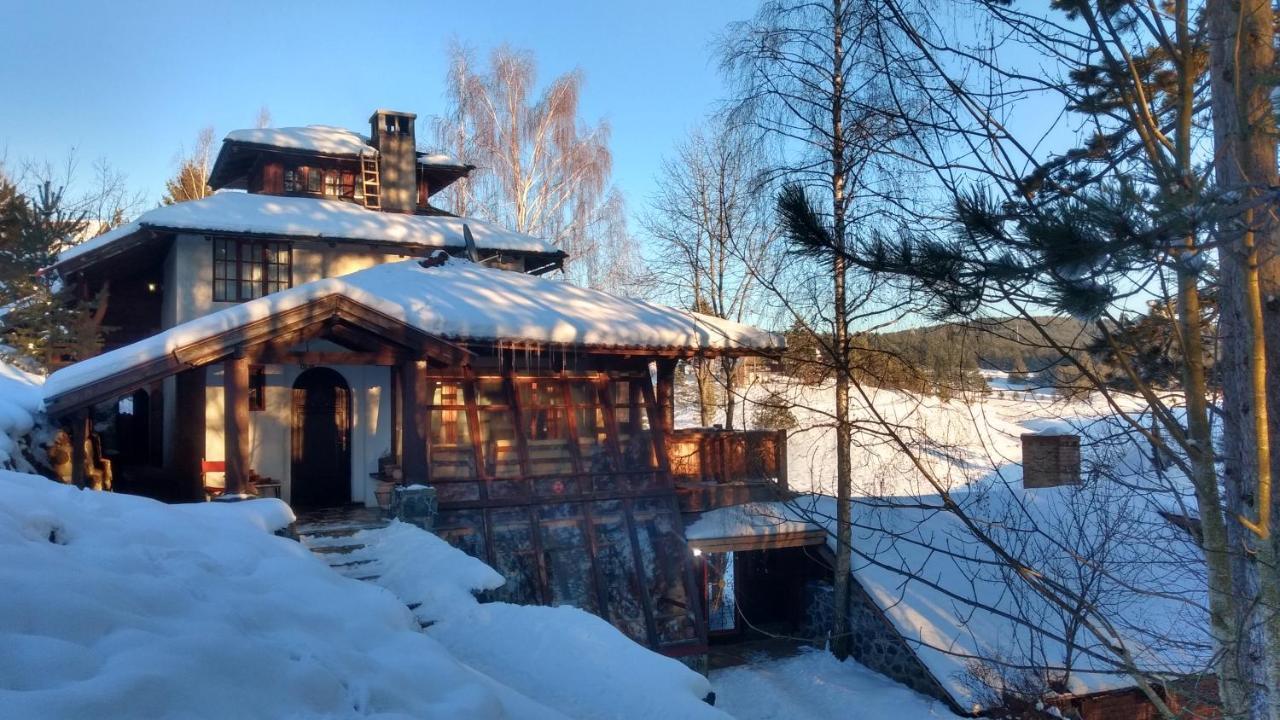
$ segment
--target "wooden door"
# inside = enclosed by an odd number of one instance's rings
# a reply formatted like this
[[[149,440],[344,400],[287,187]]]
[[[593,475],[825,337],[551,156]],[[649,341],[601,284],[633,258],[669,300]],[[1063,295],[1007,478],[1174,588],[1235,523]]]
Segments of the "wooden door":
[[[312,368],[303,372],[294,383],[292,403],[291,482],[291,503],[297,507],[329,507],[349,504],[352,500],[350,442],[351,430],[350,389],[340,374],[328,368]]]

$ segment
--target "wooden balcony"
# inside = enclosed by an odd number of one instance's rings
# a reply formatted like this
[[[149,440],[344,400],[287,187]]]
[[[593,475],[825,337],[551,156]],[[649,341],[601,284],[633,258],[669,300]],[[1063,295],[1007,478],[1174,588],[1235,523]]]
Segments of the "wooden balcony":
[[[667,454],[683,512],[697,512],[755,501],[777,500],[787,496],[786,431],[735,431],[712,429],[673,430],[666,439]]]

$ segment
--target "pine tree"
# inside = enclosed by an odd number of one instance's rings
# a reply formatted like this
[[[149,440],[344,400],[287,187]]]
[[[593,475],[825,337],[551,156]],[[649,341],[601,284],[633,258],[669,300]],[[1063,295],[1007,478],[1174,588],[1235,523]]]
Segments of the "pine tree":
[[[8,180],[0,176],[0,307],[4,308],[0,326],[6,353],[34,370],[47,370],[63,362],[93,355],[101,346],[99,319],[93,311],[96,303],[78,301],[70,291],[42,273],[87,225],[83,211],[68,209],[63,190],[46,181],[38,189],[34,199],[26,197]]]

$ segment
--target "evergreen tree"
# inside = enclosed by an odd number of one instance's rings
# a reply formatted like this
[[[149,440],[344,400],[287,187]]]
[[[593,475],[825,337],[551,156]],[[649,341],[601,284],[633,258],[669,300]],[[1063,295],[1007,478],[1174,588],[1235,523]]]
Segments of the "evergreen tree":
[[[69,290],[42,273],[87,225],[84,212],[68,208],[62,190],[47,182],[39,186],[34,199],[25,196],[8,180],[0,175],[0,306],[4,309],[0,321],[5,352],[33,370],[47,370],[63,362],[93,355],[100,347],[100,319],[93,311],[96,303],[77,300]]]

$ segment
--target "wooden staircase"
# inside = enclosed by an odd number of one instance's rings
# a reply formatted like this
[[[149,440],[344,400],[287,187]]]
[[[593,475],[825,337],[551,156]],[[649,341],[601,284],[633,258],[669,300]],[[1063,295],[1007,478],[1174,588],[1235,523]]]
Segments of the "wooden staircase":
[[[361,156],[362,173],[361,182],[365,207],[374,210],[380,210],[380,177],[379,162],[377,156]]]

